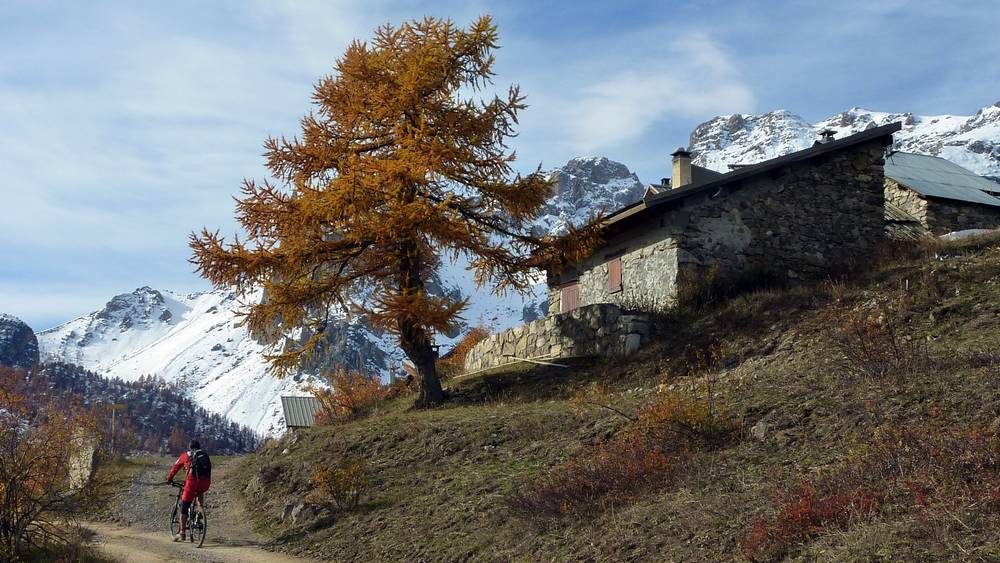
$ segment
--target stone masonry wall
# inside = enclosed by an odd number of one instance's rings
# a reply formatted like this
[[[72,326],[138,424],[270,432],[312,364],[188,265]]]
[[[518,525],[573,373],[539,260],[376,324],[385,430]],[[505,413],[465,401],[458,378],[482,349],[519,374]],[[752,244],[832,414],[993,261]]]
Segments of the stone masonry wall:
[[[514,362],[516,358],[540,359],[579,356],[617,356],[629,354],[637,350],[649,335],[650,325],[647,316],[624,314],[620,308],[612,304],[598,304],[581,307],[568,313],[549,316],[491,336],[471,349],[465,360],[465,372],[469,373]]]
[[[678,271],[677,244],[668,231],[661,228],[652,229],[644,227],[621,234],[606,241],[600,250],[577,266],[572,272],[564,273],[564,279],[578,279],[580,286],[580,304],[613,303],[632,309],[650,310],[671,304],[676,290],[675,285]],[[608,292],[608,260],[620,256],[622,267],[622,291]],[[549,288],[549,314],[561,313],[559,289]]]
[[[916,192],[899,184],[890,178],[886,178],[884,194],[887,202],[893,204],[919,221],[923,227],[927,227],[928,201]]]
[[[669,305],[676,301],[679,278],[701,279],[712,269],[720,276],[760,273],[792,279],[819,277],[846,263],[859,262],[884,236],[884,192],[883,147],[879,139],[843,150],[760,174],[739,184],[690,196],[638,225],[609,239],[592,257],[552,278],[557,281],[580,280],[580,305],[613,302],[639,309]],[[622,255],[622,292],[607,292],[607,262],[615,256]],[[550,314],[559,311],[558,291],[550,291]]]
[[[995,229],[1000,228],[1000,207],[967,203],[950,200],[932,199],[927,202],[927,226],[932,233],[939,235],[951,232],[972,229]]]
[[[701,194],[684,202],[684,206],[674,211],[672,221],[684,228],[679,239],[679,270],[698,276],[715,267],[722,276],[743,273],[766,273],[789,279],[821,277],[842,265],[861,262],[884,237],[884,194],[883,147],[880,140],[873,141],[755,176],[736,189],[726,187],[716,194]]]

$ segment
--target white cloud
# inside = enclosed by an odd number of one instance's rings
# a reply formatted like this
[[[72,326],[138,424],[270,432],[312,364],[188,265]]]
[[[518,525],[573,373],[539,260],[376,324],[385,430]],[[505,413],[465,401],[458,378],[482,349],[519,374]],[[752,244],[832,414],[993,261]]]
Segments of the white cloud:
[[[595,151],[635,139],[660,122],[673,116],[696,117],[727,113],[752,111],[754,96],[749,86],[744,83],[730,56],[705,33],[686,33],[669,42],[666,50],[651,57],[633,61],[627,67],[611,76],[581,89],[579,101],[568,105],[565,115],[572,146],[579,151]]]

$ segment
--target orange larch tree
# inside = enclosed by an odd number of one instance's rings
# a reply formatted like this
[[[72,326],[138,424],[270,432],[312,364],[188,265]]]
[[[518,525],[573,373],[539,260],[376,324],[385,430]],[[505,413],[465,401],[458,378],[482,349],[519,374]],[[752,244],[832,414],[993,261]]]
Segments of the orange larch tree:
[[[303,118],[301,138],[269,138],[265,145],[268,168],[277,182],[245,180],[236,215],[248,238],[229,242],[208,229],[191,236],[194,264],[214,285],[247,292],[262,285],[267,298],[247,308],[246,323],[252,334],[279,347],[270,358],[278,374],[297,368],[320,341],[332,310],[338,306],[365,316],[374,326],[391,331],[420,374],[420,406],[439,404],[445,398],[435,368],[432,335],[452,329],[466,303],[428,294],[427,283],[445,258],[467,255],[478,283],[499,291],[528,289],[532,270],[582,257],[596,241],[598,219],[565,237],[546,242],[531,235],[530,226],[553,187],[539,170],[523,176],[512,169],[515,154],[506,143],[515,133],[518,112],[527,106],[516,85],[501,95],[488,94],[499,36],[490,18],[483,16],[464,30],[449,20],[431,18],[378,29],[370,42],[354,41],[336,63],[334,74],[317,83],[313,97],[316,110]],[[303,342],[288,337],[299,328],[312,337]]]

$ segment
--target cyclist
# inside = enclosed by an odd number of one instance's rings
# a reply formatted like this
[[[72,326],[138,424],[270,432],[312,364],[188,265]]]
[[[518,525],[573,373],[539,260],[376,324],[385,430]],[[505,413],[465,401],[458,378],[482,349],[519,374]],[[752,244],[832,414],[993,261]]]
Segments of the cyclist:
[[[197,440],[192,440],[189,445],[189,451],[182,453],[173,466],[167,476],[167,483],[172,484],[174,477],[183,466],[185,468],[186,476],[181,498],[180,525],[179,534],[174,537],[174,541],[185,541],[186,533],[187,514],[192,502],[197,498],[200,504],[204,506],[203,494],[209,490],[211,478],[211,461],[207,453],[202,450]]]

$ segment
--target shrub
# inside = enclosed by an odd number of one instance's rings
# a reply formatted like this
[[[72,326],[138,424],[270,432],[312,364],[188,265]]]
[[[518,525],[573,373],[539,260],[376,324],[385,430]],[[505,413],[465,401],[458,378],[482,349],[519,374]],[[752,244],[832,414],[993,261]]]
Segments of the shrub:
[[[566,462],[527,486],[508,500],[508,505],[518,515],[526,518],[549,517],[581,512],[603,504],[626,501],[634,492],[653,486],[664,484],[673,472],[674,465],[668,456],[637,437],[629,437],[615,440],[597,447],[586,456]]]
[[[756,520],[750,531],[740,542],[741,551],[751,561],[768,561],[780,558],[790,547],[824,531],[828,528],[844,526],[854,518],[873,516],[884,501],[878,491],[862,485],[855,485],[844,488],[831,487],[831,482],[825,482],[826,487],[834,489],[820,492],[815,484],[803,483],[778,499],[779,508],[775,516]]]
[[[632,430],[668,449],[680,449],[692,447],[701,447],[712,449],[722,446],[733,438],[741,428],[740,422],[731,412],[728,406],[716,396],[714,378],[708,377],[706,383],[704,395],[692,390],[666,390],[659,393],[655,399],[638,410],[635,424]]]
[[[313,498],[319,503],[338,510],[350,510],[358,506],[366,494],[370,486],[367,463],[363,459],[355,457],[347,457],[332,467],[324,465],[317,465],[314,470],[312,482],[314,489]]]
[[[350,371],[342,369],[338,369],[326,374],[331,388],[309,388],[319,402],[320,409],[316,416],[317,422],[321,424],[338,424],[358,419],[368,415],[382,403],[397,392],[396,386],[385,386],[378,375]]]
[[[801,483],[776,496],[771,514],[758,518],[740,541],[740,548],[746,557],[755,561],[774,560],[784,555],[796,544],[834,529],[846,528],[856,519],[874,516],[884,506],[891,503],[900,511],[917,510],[923,522],[952,521],[956,513],[975,511],[992,515],[1000,511],[1000,435],[975,431],[955,431],[942,433],[920,430],[890,428],[880,430],[842,466],[808,482]]]
[[[68,543],[65,520],[72,517],[76,509],[93,503],[94,488],[85,486],[89,476],[83,469],[87,444],[97,445],[97,436],[87,430],[94,425],[88,413],[76,405],[57,402],[35,404],[19,391],[25,379],[23,372],[0,367],[0,559],[16,560],[25,554],[27,547]]]
[[[903,336],[893,312],[883,307],[877,314],[865,313],[855,313],[842,327],[834,340],[841,356],[841,366],[848,375],[872,381],[896,380],[930,369],[931,359],[925,342],[915,339],[908,339]]]
[[[464,370],[465,359],[472,348],[490,336],[490,331],[484,327],[475,327],[470,330],[455,346],[445,357],[440,358],[436,361],[436,365],[439,377],[443,380],[462,374]]]
[[[516,514],[527,517],[550,517],[627,501],[638,491],[667,484],[692,449],[716,448],[728,442],[741,427],[724,405],[720,405],[714,393],[714,380],[709,379],[706,395],[698,395],[685,390],[667,390],[637,410],[635,416],[613,404],[610,394],[600,385],[594,385],[577,393],[572,401],[577,411],[586,407],[600,407],[632,421],[610,441],[555,468],[547,474],[531,483],[509,500],[509,504]]]

